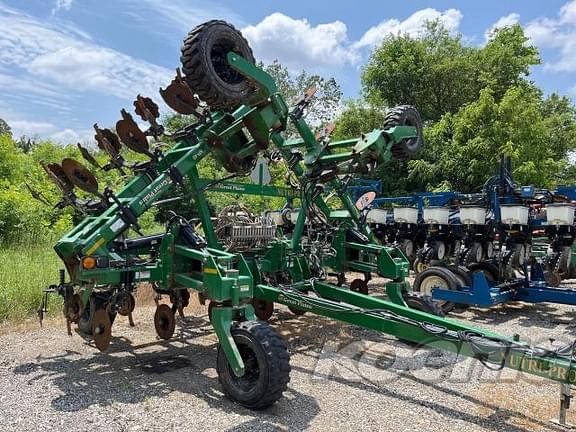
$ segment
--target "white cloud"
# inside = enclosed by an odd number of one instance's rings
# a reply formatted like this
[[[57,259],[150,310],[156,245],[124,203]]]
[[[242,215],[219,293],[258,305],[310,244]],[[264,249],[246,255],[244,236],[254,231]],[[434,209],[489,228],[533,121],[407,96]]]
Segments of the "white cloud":
[[[359,59],[358,53],[352,49],[348,40],[346,25],[341,20],[314,26],[307,19],[295,19],[280,13],[273,13],[263,19],[260,23],[243,28],[242,33],[249,41],[258,59],[269,62],[277,59],[286,66],[300,69],[309,66],[330,67],[356,63]]]
[[[78,131],[70,128],[61,129],[51,122],[28,120],[14,117],[8,113],[5,118],[12,130],[12,134],[16,139],[23,136],[30,137],[38,136],[49,139],[57,143],[65,145],[80,142],[90,144],[93,140],[93,131],[86,129]]]
[[[548,62],[544,64],[545,69],[557,72],[569,72],[576,71],[576,0],[572,0],[564,5],[560,10],[556,18],[550,18],[544,17],[531,21],[525,28],[526,35],[531,39],[531,42],[541,48],[549,48],[558,50],[558,59],[552,62]]]
[[[520,15],[517,13],[512,13],[508,15],[503,16],[496,21],[490,28],[486,30],[485,35],[485,40],[488,41],[491,37],[496,29],[499,29],[512,26],[519,22]]]
[[[10,127],[12,128],[13,136],[18,137],[25,135],[27,136],[44,135],[53,133],[58,129],[55,125],[49,122],[35,121],[23,120],[7,118],[6,120]]]
[[[257,24],[244,27],[241,31],[249,41],[258,59],[268,62],[276,59],[291,69],[312,68],[327,68],[358,64],[363,55],[362,48],[376,46],[387,36],[393,34],[408,34],[414,37],[422,35],[427,22],[438,20],[451,32],[458,30],[462,17],[461,11],[454,9],[449,9],[442,12],[428,7],[416,12],[404,20],[389,19],[367,30],[360,40],[354,42],[349,39],[347,25],[341,21],[336,21],[314,25],[306,19],[296,19],[280,13],[273,13]]]
[[[68,26],[55,25],[12,10],[0,7],[0,65],[12,69],[19,68],[19,79],[27,79],[32,83],[40,83],[58,88],[60,92],[71,91],[78,93],[89,91],[125,98],[132,98],[138,93],[155,93],[160,85],[164,85],[170,81],[173,72],[167,69],[129,56],[115,50],[97,45],[91,40],[83,37],[82,33]]]
[[[66,11],[70,10],[73,2],[73,0],[56,0],[55,6],[54,7],[52,11],[52,15],[61,10],[66,10]]]
[[[453,32],[457,30],[463,16],[459,10],[455,9],[449,9],[442,12],[432,8],[425,8],[414,13],[403,21],[396,19],[389,19],[380,23],[366,31],[362,38],[353,45],[358,48],[371,47],[380,44],[385,37],[390,35],[407,34],[413,37],[419,37],[425,29],[426,22],[437,20],[443,24],[448,31]]]
[[[63,130],[49,135],[51,140],[57,143],[64,144],[74,144],[74,143],[87,141],[87,137],[86,134],[82,135],[82,134],[72,129],[67,128]],[[89,136],[90,141],[93,140]]]
[[[134,6],[134,10],[129,10],[123,11],[127,14],[146,23],[154,32],[166,33],[159,29],[159,23],[169,26],[172,31],[176,28],[179,33],[186,34],[196,26],[209,20],[218,19],[233,23],[238,26],[242,26],[245,24],[241,16],[232,11],[226,7],[213,1],[195,0],[193,3],[188,0],[131,0]],[[155,21],[151,26],[149,20],[141,13],[146,9],[153,12]]]

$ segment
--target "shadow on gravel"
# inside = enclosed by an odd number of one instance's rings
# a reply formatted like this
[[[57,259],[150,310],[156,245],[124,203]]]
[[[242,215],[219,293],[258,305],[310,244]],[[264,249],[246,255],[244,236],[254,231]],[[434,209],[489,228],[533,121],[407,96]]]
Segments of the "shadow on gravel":
[[[469,321],[493,325],[503,324],[511,320],[518,320],[519,326],[528,327],[554,328],[560,325],[570,325],[576,323],[576,311],[564,312],[559,312],[554,304],[539,303],[535,304],[515,302],[500,305],[487,309],[479,309],[473,308],[467,309],[474,315],[468,318]],[[459,313],[450,313],[449,316],[458,317]]]
[[[417,394],[407,394],[365,379],[350,379],[334,374],[326,374],[318,371],[315,367],[309,368],[293,365],[292,370],[309,375],[314,378],[337,382],[350,387],[396,399],[408,404],[429,408],[445,416],[470,423],[492,431],[529,432],[532,428],[525,428],[508,423],[512,419],[537,425],[542,430],[561,431],[565,429],[514,410],[506,409],[453,389],[447,388],[443,385],[418,378],[405,370],[390,368],[391,360],[385,358],[381,360],[367,355],[352,358],[359,362],[365,362],[370,366],[392,371],[400,377],[449,395],[488,409],[495,413],[489,416],[479,415],[463,412],[456,406],[448,406],[423,398],[419,398]],[[336,340],[343,345],[356,341],[363,340],[385,342],[387,338],[394,342],[396,339],[377,332],[350,325],[345,325],[329,319],[312,315],[297,316],[283,311],[277,311],[272,322],[278,325],[290,345],[290,351],[319,359],[319,352],[327,339]],[[462,357],[439,358],[439,364],[425,364],[426,367],[439,368],[447,366],[455,361],[463,361]],[[415,350],[412,359],[418,364],[417,356],[427,356],[420,350]],[[408,384],[407,388],[415,388]],[[379,354],[384,357],[388,354]]]
[[[234,431],[253,430],[255,425],[265,431],[268,424],[271,430],[277,430],[279,426],[299,430],[306,429],[319,411],[318,404],[313,398],[290,389],[286,393],[286,397],[265,411],[251,411],[228,400],[222,393],[215,368],[217,343],[192,343],[199,337],[214,333],[205,319],[192,317],[180,320],[175,337],[169,341],[159,341],[133,346],[128,339],[114,336],[109,351],[86,356],[74,351],[67,351],[61,355],[50,357],[39,356],[35,361],[17,366],[13,373],[30,376],[29,383],[48,379],[61,391],[61,395],[52,400],[52,406],[58,411],[75,412],[94,406],[107,406],[114,403],[133,404],[145,403],[152,397],[163,398],[174,392],[189,394],[204,400],[211,408],[252,417],[252,419],[235,427]]]

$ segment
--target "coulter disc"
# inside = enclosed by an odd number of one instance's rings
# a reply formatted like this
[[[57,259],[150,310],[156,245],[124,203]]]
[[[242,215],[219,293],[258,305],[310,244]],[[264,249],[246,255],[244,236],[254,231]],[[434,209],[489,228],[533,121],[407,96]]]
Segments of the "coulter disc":
[[[170,306],[162,304],[157,307],[155,314],[154,319],[155,328],[157,333],[160,338],[166,340],[170,339],[173,335],[175,330],[175,316]]]
[[[94,314],[92,321],[92,332],[95,344],[99,351],[103,352],[107,349],[110,343],[111,339],[111,328],[112,324],[108,312],[104,309],[98,309]]]

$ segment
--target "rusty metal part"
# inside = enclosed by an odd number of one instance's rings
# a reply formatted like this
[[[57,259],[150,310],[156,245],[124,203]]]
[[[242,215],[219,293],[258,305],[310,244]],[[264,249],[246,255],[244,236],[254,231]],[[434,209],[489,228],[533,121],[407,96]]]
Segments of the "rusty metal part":
[[[119,314],[123,316],[127,316],[133,312],[135,308],[135,301],[134,297],[131,293],[127,293],[127,294],[123,296],[122,300],[119,305],[118,312]]]
[[[94,340],[95,344],[99,351],[103,352],[107,349],[110,343],[111,339],[111,327],[112,325],[109,314],[106,309],[101,308],[101,309],[96,310],[92,319],[92,333]]]
[[[354,292],[365,294],[368,294],[368,288],[367,283],[365,280],[361,279],[354,279],[350,285],[350,290]]]
[[[47,174],[50,179],[59,187],[63,193],[69,193],[73,191],[74,185],[69,179],[66,174],[61,165],[57,163],[52,163],[48,164],[43,161],[40,161],[40,164]]]
[[[160,95],[168,106],[178,113],[184,115],[197,114],[196,109],[198,106],[198,101],[191,89],[181,75],[179,67],[176,71],[176,76],[167,87],[166,89],[160,89]]]
[[[77,293],[71,296],[64,299],[64,315],[66,319],[67,331],[68,335],[72,336],[72,332],[71,325],[73,323],[78,323],[83,311],[83,304],[81,298]]]
[[[135,113],[142,118],[142,120],[150,122],[154,119],[157,119],[159,116],[159,108],[157,104],[149,97],[144,97],[139,94],[133,104],[135,108]]]
[[[83,158],[89,163],[96,168],[100,169],[102,168],[95,158],[91,155],[89,151],[79,143],[77,143],[77,146]]]
[[[78,323],[79,319],[83,312],[83,304],[81,298],[79,294],[73,294],[71,297],[66,299],[64,303],[64,313],[67,319],[68,320],[73,323]]]
[[[157,307],[154,317],[154,322],[156,331],[158,336],[162,339],[166,340],[170,339],[173,335],[175,330],[175,316],[170,306],[162,304]]]
[[[77,161],[71,158],[67,158],[62,161],[62,168],[68,179],[77,187],[89,193],[98,194],[98,183],[93,173]]]
[[[130,149],[138,153],[150,155],[148,141],[144,132],[140,130],[140,129],[132,117],[126,110],[122,109],[121,111],[122,119],[116,123],[116,131],[121,141]]]
[[[318,131],[315,135],[315,137],[317,141],[321,141],[326,139],[329,138],[335,129],[335,123],[330,122],[322,130]]]
[[[189,305],[190,295],[189,291],[186,289],[179,289],[170,294],[170,300],[173,304],[172,308],[173,312],[177,311],[181,317],[184,317],[184,308]]]
[[[99,128],[97,124],[94,124],[93,126],[96,133],[94,137],[97,142],[99,148],[105,152],[112,157],[116,157],[120,153],[121,149],[121,144],[119,138],[109,129],[105,128],[103,129]]]
[[[269,301],[264,300],[255,298],[253,298],[252,303],[254,310],[255,314],[257,318],[263,321],[268,321],[272,315],[274,310],[274,303]]]

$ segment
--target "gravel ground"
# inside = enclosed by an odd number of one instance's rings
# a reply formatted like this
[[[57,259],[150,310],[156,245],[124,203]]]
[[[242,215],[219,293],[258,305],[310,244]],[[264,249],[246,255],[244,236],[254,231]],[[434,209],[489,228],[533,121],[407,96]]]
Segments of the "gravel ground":
[[[207,322],[205,307],[196,306],[192,314],[179,321],[175,338],[167,342],[158,340],[153,329],[153,307],[145,305],[135,311],[136,328],[130,328],[125,317],[116,321],[113,331],[114,337],[108,353],[100,353],[78,334],[67,337],[62,319],[49,320],[41,330],[34,324],[0,328],[0,431],[101,430],[111,431],[178,430],[242,431],[303,430],[456,431],[503,431],[562,430],[548,422],[557,415],[559,385],[511,371],[491,372],[476,362],[433,350],[411,348],[385,335],[314,316],[296,317],[280,307],[271,322],[287,339],[292,353],[292,371],[289,389],[284,398],[268,410],[255,412],[239,407],[222,396],[215,369],[216,339]],[[575,338],[575,309],[567,306],[514,304],[489,310],[472,309],[452,316],[506,334],[518,333],[539,344],[547,344],[552,337],[566,341]],[[576,414],[569,413],[569,419],[576,420]]]

